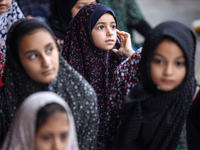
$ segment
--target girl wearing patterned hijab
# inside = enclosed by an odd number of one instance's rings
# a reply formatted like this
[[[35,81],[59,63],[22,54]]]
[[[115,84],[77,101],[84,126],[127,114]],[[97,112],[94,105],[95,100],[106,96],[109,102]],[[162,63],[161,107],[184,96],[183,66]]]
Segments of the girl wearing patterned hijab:
[[[24,99],[31,94],[40,91],[53,91],[63,98],[68,104],[72,111],[74,117],[78,140],[80,149],[93,149],[96,147],[99,116],[97,108],[97,100],[95,91],[81,75],[76,71],[59,55],[52,30],[46,24],[34,19],[22,19],[13,24],[13,25],[9,31],[6,42],[7,50],[5,72],[3,79],[4,86],[0,88],[0,129],[1,141],[5,136],[13,118]]]
[[[196,41],[194,33],[187,27],[181,23],[174,21],[168,21],[157,25],[148,35],[143,46],[140,65],[141,80],[131,91],[127,96],[121,112],[121,124],[117,135],[113,143],[113,149],[155,150],[162,150],[187,149],[186,134],[186,127],[185,129],[186,120],[193,97],[195,94],[196,84],[194,68],[195,68],[195,57]]]
[[[74,150],[78,150],[78,144],[76,136],[75,126],[73,117],[70,109],[66,102],[62,98],[53,92],[45,92],[38,92],[31,95],[25,99],[21,106],[11,127],[7,136],[6,140],[3,145],[2,150],[28,150],[43,149],[48,146],[49,149],[53,149]],[[53,142],[63,140],[59,144]],[[45,140],[45,138],[49,138],[51,140]]]
[[[24,16],[21,11],[19,7],[18,6],[17,2],[14,1],[16,0],[3,0],[5,1],[0,1],[0,5],[1,4],[3,8],[0,8],[0,86],[2,86],[3,85],[2,80],[3,73],[5,62],[6,48],[6,44],[5,44],[7,33],[11,25],[16,21],[21,18],[24,18]]]
[[[126,58],[123,56],[130,57],[134,52],[132,48],[131,42],[129,34],[125,32],[121,32],[116,29],[117,25],[117,19],[113,10],[109,7],[99,3],[91,4],[84,7],[79,11],[69,24],[68,27],[67,34],[65,38],[65,43],[62,55],[80,74],[84,76],[87,81],[91,84],[97,93],[99,109],[100,117],[99,139],[98,140],[99,145],[102,146],[104,133],[105,116],[106,106],[106,102],[108,101],[113,74],[115,68]],[[119,42],[117,42],[117,35],[121,42],[121,48]],[[119,57],[117,54],[123,55]]]

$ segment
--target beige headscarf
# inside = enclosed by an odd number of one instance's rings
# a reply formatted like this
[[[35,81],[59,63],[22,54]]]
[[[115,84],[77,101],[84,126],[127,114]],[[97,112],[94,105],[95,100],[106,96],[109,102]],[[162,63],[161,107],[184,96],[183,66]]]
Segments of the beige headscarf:
[[[68,144],[66,148],[66,150],[79,150],[78,145],[75,128],[74,120],[70,109],[67,103],[60,97],[56,94],[52,92],[48,91],[49,92],[38,92],[29,96],[23,103],[20,108],[14,121],[7,136],[2,148],[2,150],[14,150],[12,149],[19,150],[34,150],[35,136],[35,131],[37,112],[43,107],[48,104],[53,102],[61,105],[65,108],[68,115],[69,120],[70,128],[68,139]]]

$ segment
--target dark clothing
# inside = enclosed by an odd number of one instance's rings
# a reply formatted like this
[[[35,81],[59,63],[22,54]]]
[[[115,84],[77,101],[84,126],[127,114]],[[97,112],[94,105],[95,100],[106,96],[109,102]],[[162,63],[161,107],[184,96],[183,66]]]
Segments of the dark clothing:
[[[160,24],[151,31],[148,35],[146,39],[143,47],[141,60],[140,64],[141,80],[132,90],[127,96],[124,104],[120,113],[121,123],[118,134],[113,144],[113,149],[122,150],[169,150],[173,150],[177,147],[179,140],[180,135],[187,117],[192,99],[195,92],[196,87],[196,83],[194,70],[196,42],[195,35],[189,28],[182,24],[174,21],[169,21]],[[179,45],[184,54],[185,58],[186,69],[186,73],[185,77],[179,86],[170,91],[164,91],[158,88],[151,78],[150,66],[154,52],[159,44],[164,38],[169,38],[178,45]]]
[[[110,12],[116,20],[117,20],[115,15],[111,8],[102,4],[97,3],[95,4],[90,4],[82,8],[76,15],[69,24],[68,27],[67,33],[65,38],[65,42],[62,55],[68,62],[71,66],[77,70],[80,74],[84,76],[86,80],[90,83],[95,90],[97,94],[98,100],[98,105],[100,116],[100,124],[99,135],[98,133],[100,143],[102,143],[104,134],[105,122],[105,118],[106,104],[109,98],[110,90],[114,71],[116,67],[126,58],[121,56],[117,56],[113,51],[109,50],[101,50],[94,45],[91,35],[92,29],[101,16],[106,12]],[[117,42],[115,46],[117,48],[119,48],[119,43]]]
[[[188,150],[195,150],[199,149],[200,145],[200,93],[199,91],[190,109],[187,119],[186,130],[187,128],[187,136]]]

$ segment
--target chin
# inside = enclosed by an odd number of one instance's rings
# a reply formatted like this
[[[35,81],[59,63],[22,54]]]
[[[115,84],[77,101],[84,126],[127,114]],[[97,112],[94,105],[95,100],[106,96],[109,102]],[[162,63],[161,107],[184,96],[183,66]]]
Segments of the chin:
[[[47,84],[53,81],[56,77],[57,76],[52,76],[54,77],[47,77],[42,80],[38,81],[39,82],[45,84]]]

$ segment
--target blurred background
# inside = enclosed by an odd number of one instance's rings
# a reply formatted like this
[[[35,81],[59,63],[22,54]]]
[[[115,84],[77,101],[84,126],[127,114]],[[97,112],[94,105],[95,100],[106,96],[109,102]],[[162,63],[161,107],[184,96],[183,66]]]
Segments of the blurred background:
[[[186,25],[190,28],[192,29],[192,22],[195,20],[200,19],[200,0],[137,0],[139,6],[145,18],[149,24],[153,27],[154,27],[158,24],[164,21],[171,20],[175,20],[181,22]],[[196,60],[195,68],[196,78],[199,84],[200,84],[200,34],[195,33],[197,38]],[[143,39],[140,35],[136,33],[135,36],[136,36],[136,40],[141,41],[143,41]]]

